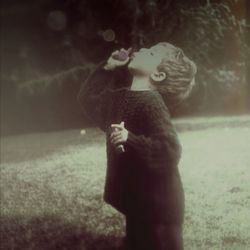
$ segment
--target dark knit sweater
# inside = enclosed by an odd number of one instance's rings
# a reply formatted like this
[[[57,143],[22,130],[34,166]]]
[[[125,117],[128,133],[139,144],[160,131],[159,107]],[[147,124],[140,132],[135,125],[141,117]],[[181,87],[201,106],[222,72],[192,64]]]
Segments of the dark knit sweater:
[[[105,201],[121,212],[125,214],[131,213],[148,220],[165,222],[169,224],[183,224],[184,196],[178,168],[178,164],[181,154],[181,147],[175,130],[171,122],[168,110],[160,94],[156,91],[132,91],[127,88],[119,89],[122,86],[129,86],[131,79],[126,69],[122,69],[111,71],[105,71],[102,63],[97,68],[88,78],[83,84],[78,95],[78,100],[84,110],[107,135],[107,169],[104,196]],[[110,131],[110,125],[113,123],[119,123],[125,121],[125,127],[129,132],[127,141],[124,143],[125,153],[118,154],[114,147],[110,143],[109,139]]]

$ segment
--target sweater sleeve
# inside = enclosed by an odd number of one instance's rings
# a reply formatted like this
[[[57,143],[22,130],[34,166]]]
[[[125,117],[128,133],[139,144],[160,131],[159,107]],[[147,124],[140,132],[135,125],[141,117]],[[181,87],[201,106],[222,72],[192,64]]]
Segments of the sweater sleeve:
[[[125,87],[130,84],[131,78],[126,67],[120,67],[116,69],[112,70],[106,70],[103,68],[107,61],[102,61],[95,69],[87,78],[83,83],[77,96],[77,100],[80,105],[87,116],[91,118],[98,127],[105,131],[108,123],[107,119],[109,115],[110,110],[110,103],[112,102],[113,96],[116,92],[115,91]]]
[[[133,149],[146,164],[150,168],[157,169],[166,169],[172,166],[177,165],[181,155],[181,146],[177,135],[175,129],[172,124],[170,119],[170,115],[168,110],[163,101],[159,98],[153,97],[145,103],[142,114],[144,119],[145,125],[148,129],[147,135],[136,135],[129,131],[127,140],[125,145]]]
[[[111,92],[109,91],[109,87],[113,77],[115,71],[109,71],[104,69],[105,62],[101,62],[95,69],[87,78],[83,83],[77,96],[77,100],[85,114],[93,120],[96,125],[103,130],[105,131],[107,110],[106,111],[108,101],[110,98]]]

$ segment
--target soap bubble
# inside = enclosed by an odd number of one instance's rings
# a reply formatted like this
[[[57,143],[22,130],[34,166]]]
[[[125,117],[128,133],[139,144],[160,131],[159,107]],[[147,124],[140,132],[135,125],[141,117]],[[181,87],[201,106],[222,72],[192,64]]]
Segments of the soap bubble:
[[[86,130],[85,129],[81,129],[80,131],[80,135],[84,136],[86,134]]]
[[[66,28],[67,22],[67,18],[64,12],[59,10],[54,10],[56,11],[51,11],[48,16],[47,21],[49,27],[54,30],[59,31],[60,31]]]
[[[102,35],[104,40],[108,42],[114,41],[115,39],[115,33],[112,29],[108,29],[104,31],[103,31]]]

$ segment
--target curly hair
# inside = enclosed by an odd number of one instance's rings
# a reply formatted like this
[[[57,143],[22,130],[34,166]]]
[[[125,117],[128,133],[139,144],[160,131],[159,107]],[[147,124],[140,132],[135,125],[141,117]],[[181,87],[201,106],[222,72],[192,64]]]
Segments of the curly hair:
[[[161,62],[159,66],[158,64],[157,71],[166,73],[166,78],[161,82],[152,82],[160,94],[175,101],[181,101],[187,98],[190,94],[195,84],[195,75],[197,71],[197,68],[195,63],[187,57],[181,49],[169,43],[162,42],[158,44],[171,50],[171,57],[169,57],[169,53]]]

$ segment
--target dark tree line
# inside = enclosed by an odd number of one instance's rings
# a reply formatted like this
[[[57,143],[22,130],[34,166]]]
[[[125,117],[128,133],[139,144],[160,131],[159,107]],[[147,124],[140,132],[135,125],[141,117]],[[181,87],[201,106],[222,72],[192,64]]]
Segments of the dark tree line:
[[[108,57],[112,50],[122,47],[145,47],[150,46],[160,41],[168,41],[179,46],[196,62],[198,67],[197,86],[193,95],[180,107],[173,111],[173,115],[179,115],[217,113],[238,113],[247,112],[247,79],[246,75],[249,56],[249,46],[247,39],[249,32],[249,24],[247,18],[247,1],[241,0],[196,0],[192,1],[182,0],[70,0],[44,0],[30,1],[6,0],[2,2],[1,51],[2,56],[1,75],[1,100],[2,132],[9,132],[20,129],[43,128],[63,128],[84,125],[80,109],[75,98],[81,83],[95,64],[99,61]]]

